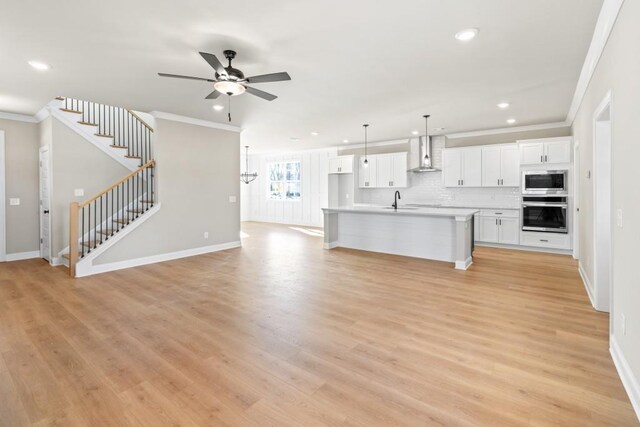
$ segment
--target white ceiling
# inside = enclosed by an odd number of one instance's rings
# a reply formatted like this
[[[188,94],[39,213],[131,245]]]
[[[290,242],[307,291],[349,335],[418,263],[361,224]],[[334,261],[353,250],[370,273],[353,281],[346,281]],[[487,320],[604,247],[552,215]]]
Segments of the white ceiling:
[[[232,48],[239,53],[233,64],[248,76],[288,70],[293,81],[254,85],[279,96],[273,103],[246,94],[232,98],[233,125],[244,127],[241,139],[255,151],[311,148],[343,144],[341,140],[362,141],[362,123],[370,123],[370,141],[403,138],[415,129],[424,131],[423,114],[431,113],[430,128],[445,127],[447,133],[506,127],[506,118],[517,118],[517,126],[564,121],[603,0],[411,0],[389,1],[356,0],[237,0],[226,2],[207,0],[115,0],[96,2],[81,0],[50,1],[24,0],[4,3],[0,16],[0,111],[33,114],[57,94],[148,111],[156,110],[226,123],[226,111],[214,112],[214,101],[202,99],[212,90],[209,83],[157,77],[157,72],[211,77],[213,72],[197,51],[212,52],[222,59],[222,50]],[[479,37],[463,44],[453,38],[457,30],[478,26]],[[30,59],[50,63],[53,69],[39,73],[27,64]],[[495,104],[504,100],[513,104],[508,110],[499,110]]]

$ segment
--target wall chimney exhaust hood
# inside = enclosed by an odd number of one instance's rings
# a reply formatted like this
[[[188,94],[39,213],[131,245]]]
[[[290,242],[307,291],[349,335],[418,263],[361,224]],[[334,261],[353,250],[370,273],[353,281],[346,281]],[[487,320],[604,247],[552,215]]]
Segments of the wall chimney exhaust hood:
[[[431,136],[428,135],[428,129],[427,122],[430,115],[424,115],[425,121],[425,135],[420,137],[419,137],[417,150],[418,160],[418,165],[409,171],[416,173],[431,172],[435,172],[440,170],[433,167],[432,162],[433,158],[432,153],[432,143]],[[414,155],[416,154],[412,153],[410,154]]]

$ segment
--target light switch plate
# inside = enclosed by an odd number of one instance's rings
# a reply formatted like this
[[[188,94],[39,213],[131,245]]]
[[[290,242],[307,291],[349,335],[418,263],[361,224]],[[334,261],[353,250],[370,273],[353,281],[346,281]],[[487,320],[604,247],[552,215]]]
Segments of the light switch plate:
[[[84,195],[84,189],[80,188],[81,189],[75,189],[74,192],[74,196],[79,197],[83,197]]]
[[[20,205],[20,199],[18,198],[10,198],[9,201],[10,206],[16,206]]]
[[[624,227],[623,226],[623,212],[621,208],[618,208],[617,211],[617,226],[620,228]]]
[[[232,203],[236,203],[237,198],[235,197],[237,196],[229,196],[229,202]]]

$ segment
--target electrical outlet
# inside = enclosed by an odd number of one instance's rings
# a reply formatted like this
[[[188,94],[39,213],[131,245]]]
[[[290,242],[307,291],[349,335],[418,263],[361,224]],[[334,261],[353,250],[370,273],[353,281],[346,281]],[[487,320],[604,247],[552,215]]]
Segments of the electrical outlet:
[[[204,232],[203,237],[205,238],[203,239],[207,239],[209,238],[209,234],[208,232]]]
[[[232,203],[236,203],[237,198],[235,197],[237,196],[229,196],[229,202]]]
[[[624,314],[625,313],[621,313],[620,320],[621,318],[621,332],[624,337],[626,334],[626,318]]]
[[[82,188],[78,188],[80,189],[74,189],[74,196],[79,197],[83,197],[84,195],[84,189]]]
[[[9,201],[10,206],[16,206],[20,205],[20,199],[18,198],[10,198]]]
[[[618,208],[617,211],[617,226],[620,228],[624,227],[623,226],[623,212],[621,208]]]

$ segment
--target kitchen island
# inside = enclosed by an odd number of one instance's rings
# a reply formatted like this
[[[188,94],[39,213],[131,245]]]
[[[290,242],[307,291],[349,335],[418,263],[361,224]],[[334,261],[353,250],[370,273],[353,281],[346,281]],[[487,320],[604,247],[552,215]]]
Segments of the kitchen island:
[[[324,218],[324,249],[340,247],[451,262],[455,263],[455,268],[465,270],[472,264],[473,238],[473,215],[479,211],[475,209],[431,207],[400,207],[396,210],[392,207],[359,206],[336,208],[323,208]]]

